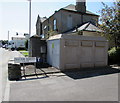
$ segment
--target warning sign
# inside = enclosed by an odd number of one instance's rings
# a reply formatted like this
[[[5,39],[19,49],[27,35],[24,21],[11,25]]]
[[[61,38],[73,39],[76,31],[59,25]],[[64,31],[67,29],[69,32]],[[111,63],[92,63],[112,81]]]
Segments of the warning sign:
[[[52,43],[52,48],[54,48],[54,43]]]

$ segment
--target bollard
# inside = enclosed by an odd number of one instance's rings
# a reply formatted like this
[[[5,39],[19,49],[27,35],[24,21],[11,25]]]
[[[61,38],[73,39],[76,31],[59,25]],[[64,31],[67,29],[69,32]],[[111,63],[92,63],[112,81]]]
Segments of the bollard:
[[[11,80],[20,80],[21,78],[21,66],[18,64],[10,64],[12,63],[8,64],[8,79]]]

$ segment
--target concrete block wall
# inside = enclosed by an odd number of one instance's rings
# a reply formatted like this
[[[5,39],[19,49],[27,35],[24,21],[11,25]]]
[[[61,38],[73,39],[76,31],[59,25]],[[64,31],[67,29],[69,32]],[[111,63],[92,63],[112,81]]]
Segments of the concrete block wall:
[[[41,38],[39,37],[31,37],[30,40],[31,44],[30,55],[32,57],[41,57],[41,59],[44,55],[42,54],[45,54],[45,59],[46,57],[46,40],[41,40]]]
[[[59,69],[63,70],[67,69],[84,68],[92,67],[107,66],[107,62],[108,56],[107,58],[108,43],[105,38],[101,37],[97,37],[83,36],[75,36],[62,35],[62,37],[58,39],[59,38],[52,40],[53,39],[47,41],[48,45],[48,53],[49,51],[53,51],[52,53],[47,56],[49,60],[50,57],[51,59],[50,63],[48,59],[48,63],[53,66]],[[55,58],[56,56],[56,48],[59,47],[59,58]],[[53,59],[59,62],[56,64],[60,64],[58,65],[56,66]],[[51,44],[54,43],[54,48],[53,50],[52,45],[49,45],[50,44]],[[60,43],[59,43],[56,41],[60,41]],[[57,44],[55,43],[57,42]],[[54,58],[53,57],[54,55]]]
[[[108,46],[107,42],[103,41],[99,41],[95,40],[91,41],[83,40],[64,40],[64,44],[62,45],[62,49],[63,51],[61,55],[62,57],[60,61],[61,62],[62,60],[61,67],[59,68],[63,69],[67,69],[82,68],[92,67],[107,66],[107,44]]]

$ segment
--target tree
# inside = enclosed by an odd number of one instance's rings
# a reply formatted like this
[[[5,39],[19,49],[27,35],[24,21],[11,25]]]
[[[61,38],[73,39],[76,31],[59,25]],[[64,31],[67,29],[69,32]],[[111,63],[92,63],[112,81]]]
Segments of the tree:
[[[101,15],[100,18],[101,24],[100,26],[101,28],[104,32],[104,36],[106,36],[109,40],[113,40],[116,48],[120,46],[120,1],[117,1],[113,2],[113,5],[109,7],[109,6],[102,2],[103,6],[102,10],[100,10]]]

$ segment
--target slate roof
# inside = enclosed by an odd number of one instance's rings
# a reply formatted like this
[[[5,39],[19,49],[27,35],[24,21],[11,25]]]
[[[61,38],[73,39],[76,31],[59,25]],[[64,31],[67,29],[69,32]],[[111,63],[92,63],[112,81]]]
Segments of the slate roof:
[[[80,30],[85,31],[90,31],[97,32],[101,32],[103,31],[96,26],[89,22],[88,22],[77,28],[78,31],[82,31]],[[75,29],[71,32],[76,32],[76,29]]]
[[[42,17],[40,18],[41,22],[43,22],[48,18],[46,17]]]
[[[38,15],[36,24],[40,22],[44,22],[47,18],[48,17],[41,17]]]
[[[79,12],[75,9],[75,5],[71,4],[65,7],[60,9],[71,11],[76,12],[78,13]],[[87,10],[86,9],[86,14],[94,15],[99,16],[99,15],[93,13]]]

